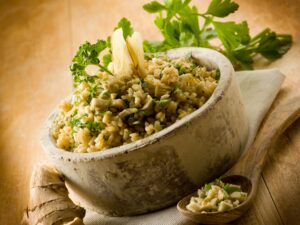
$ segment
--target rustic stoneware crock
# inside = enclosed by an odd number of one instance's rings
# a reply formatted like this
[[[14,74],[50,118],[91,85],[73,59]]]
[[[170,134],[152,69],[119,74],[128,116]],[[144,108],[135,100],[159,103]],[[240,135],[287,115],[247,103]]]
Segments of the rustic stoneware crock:
[[[65,176],[69,186],[80,198],[80,204],[99,213],[115,216],[133,215],[140,214],[170,206],[206,182],[220,175],[230,168],[241,154],[247,138],[248,130],[248,124],[240,92],[231,63],[221,54],[213,50],[201,48],[181,48],[172,50],[166,53],[169,57],[174,58],[190,53],[201,65],[220,70],[220,78],[218,86],[207,102],[199,109],[174,124],[155,134],[133,143],[94,153],[74,153],[63,150],[57,148],[49,132],[52,122],[56,116],[57,109],[50,115],[43,130],[42,139],[42,145],[49,158],[50,162]]]

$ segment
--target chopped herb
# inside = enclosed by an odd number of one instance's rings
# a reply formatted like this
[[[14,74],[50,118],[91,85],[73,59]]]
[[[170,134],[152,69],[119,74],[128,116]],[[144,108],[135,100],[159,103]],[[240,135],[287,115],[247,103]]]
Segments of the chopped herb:
[[[164,99],[162,100],[154,100],[155,106],[156,111],[162,110],[162,109],[166,108],[166,107],[170,102],[170,100],[168,99]]]
[[[205,192],[209,191],[211,188],[213,184],[214,183],[207,183],[209,184],[205,184],[204,189]]]
[[[143,117],[144,116],[148,116],[152,114],[151,109],[150,111],[148,110],[139,110],[138,113],[139,116]]]
[[[181,75],[187,73],[187,68],[183,67],[180,67],[179,70],[179,75]]]
[[[179,87],[175,87],[173,91],[174,94],[181,93],[182,91]]]
[[[93,98],[97,96],[98,92],[98,87],[95,83],[91,88],[88,96],[88,100],[86,101],[90,102]]]
[[[101,94],[106,97],[110,97],[111,95],[112,94],[108,91],[106,91]]]
[[[160,107],[164,107],[167,106],[170,102],[170,100],[168,99],[164,99],[159,101],[158,100],[158,104]]]
[[[225,184],[224,188],[223,189],[228,193],[236,192],[240,192],[242,191],[240,187],[241,186],[230,184]]]
[[[99,132],[103,129],[100,123],[98,122],[90,122],[86,123],[85,127],[89,129],[91,132],[95,134],[96,133],[101,133]]]
[[[203,189],[205,192],[209,191],[212,187],[212,185],[216,185],[222,187],[224,186],[224,184],[221,180],[217,179],[216,178],[213,182],[206,184],[205,185]]]
[[[84,123],[81,122],[81,119],[85,118],[89,115],[85,114],[78,118],[74,118],[75,116],[76,114],[77,116],[77,111],[75,111],[71,118],[72,118],[70,122],[71,127],[76,127],[74,126],[78,127],[82,127],[81,128],[85,126]]]
[[[70,123],[70,124],[72,128],[76,127],[83,128],[87,128],[94,134],[98,134],[103,128],[103,124],[101,124],[98,122],[89,122],[85,123],[81,122],[81,118],[82,119],[88,116],[89,115],[85,114],[84,115],[78,118],[73,118]]]
[[[73,59],[70,68],[73,78],[73,83],[75,87],[80,83],[83,81],[92,82],[92,84],[95,80],[95,76],[91,76],[87,74],[85,70],[86,66],[91,65],[95,65],[99,67],[101,71],[105,71],[111,74],[111,72],[107,70],[108,69],[104,66],[100,64],[100,60],[98,58],[99,54],[105,49],[108,48],[108,41],[103,40],[99,40],[94,44],[90,44],[92,43],[87,42],[80,46],[79,49]],[[107,58],[106,61],[107,63]]]
[[[138,120],[139,121],[135,121],[131,124],[135,125],[139,125],[143,123],[142,122]]]
[[[145,52],[144,56],[146,60],[150,60],[155,57],[155,54],[150,52],[146,53]],[[144,42],[144,44],[145,44],[145,43]]]
[[[79,118],[78,118],[76,119],[71,120],[70,125],[71,123],[71,127],[76,127],[74,126],[78,127],[82,127],[83,126],[83,122],[82,124]]]
[[[97,112],[96,111],[95,116],[103,116],[108,112],[106,111],[104,112]]]

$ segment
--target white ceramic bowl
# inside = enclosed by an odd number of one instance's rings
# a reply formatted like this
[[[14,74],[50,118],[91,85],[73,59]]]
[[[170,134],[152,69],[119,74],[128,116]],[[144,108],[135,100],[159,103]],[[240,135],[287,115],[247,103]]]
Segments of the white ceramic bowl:
[[[74,153],[59,149],[55,146],[55,142],[50,135],[49,129],[57,113],[57,109],[50,115],[43,130],[42,137],[42,145],[50,160],[58,170],[64,174],[70,187],[80,197],[81,205],[101,213],[115,216],[134,215],[160,209],[174,204],[180,199],[191,192],[204,183],[220,175],[230,168],[240,155],[246,142],[248,131],[248,122],[233,68],[228,59],[221,54],[213,50],[201,48],[181,48],[168,51],[167,56],[175,58],[191,52],[193,57],[198,59],[199,63],[211,68],[219,68],[221,76],[217,88],[207,102],[199,109],[172,125],[144,139],[122,146],[94,153]]]

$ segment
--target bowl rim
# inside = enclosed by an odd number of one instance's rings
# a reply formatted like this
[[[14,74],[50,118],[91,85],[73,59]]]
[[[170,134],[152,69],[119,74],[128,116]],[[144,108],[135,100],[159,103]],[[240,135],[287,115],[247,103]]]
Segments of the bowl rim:
[[[221,100],[224,93],[228,88],[234,75],[234,70],[232,65],[228,59],[222,54],[212,49],[195,47],[190,47],[188,48],[180,48],[168,50],[165,54],[171,58],[176,58],[191,53],[194,58],[201,64],[209,68],[219,69],[220,73],[220,78],[217,86],[213,93],[203,106],[166,128],[160,131],[140,140],[127,144],[100,151],[87,153],[80,153],[67,151],[56,147],[55,143],[49,131],[58,112],[58,106],[51,112],[42,128],[40,140],[43,148],[47,155],[53,157],[66,161],[78,162],[83,161],[90,161],[115,157],[124,153],[127,153],[141,149],[145,146],[153,144],[165,137],[173,135],[175,130],[181,129],[198,117],[199,117],[209,111],[217,102]],[[67,100],[70,96],[66,98]]]

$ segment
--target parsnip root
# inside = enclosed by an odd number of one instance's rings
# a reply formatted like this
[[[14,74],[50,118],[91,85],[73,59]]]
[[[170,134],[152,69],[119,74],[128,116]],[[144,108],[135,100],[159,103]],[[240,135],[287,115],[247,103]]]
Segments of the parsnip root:
[[[127,47],[132,60],[134,65],[135,69],[141,77],[145,76],[146,72],[145,73],[144,63],[144,59],[143,40],[141,34],[137,32],[133,32],[132,36],[127,37],[126,42]]]
[[[21,225],[58,225],[62,224],[69,225],[84,225],[82,220],[85,214],[85,210],[82,208],[74,204],[68,196],[68,191],[65,185],[62,175],[58,173],[55,169],[48,165],[40,164],[35,167],[33,172],[30,183],[30,197],[28,207],[25,211],[23,219]]]
[[[112,61],[113,71],[116,76],[123,79],[130,79],[132,74],[135,72],[142,77],[145,75],[144,60],[143,40],[141,34],[137,32],[133,32],[132,36],[128,36],[125,41],[123,35],[123,31],[121,27],[113,32],[111,41],[112,43]]]
[[[126,45],[126,41],[124,39],[123,34],[123,30],[120,28],[116,30],[113,32],[111,40],[112,46],[112,56],[113,70],[116,76],[120,78],[122,78],[129,79],[133,71],[133,63],[129,52]]]

